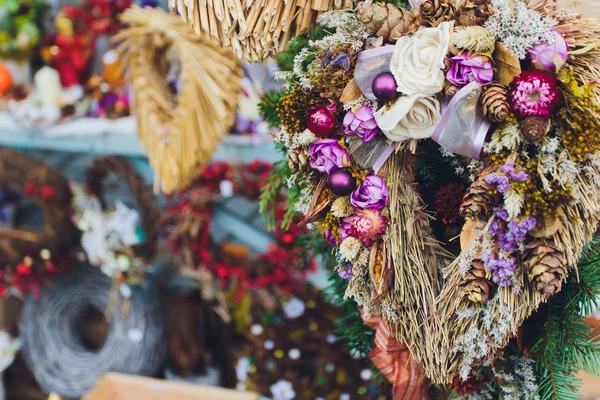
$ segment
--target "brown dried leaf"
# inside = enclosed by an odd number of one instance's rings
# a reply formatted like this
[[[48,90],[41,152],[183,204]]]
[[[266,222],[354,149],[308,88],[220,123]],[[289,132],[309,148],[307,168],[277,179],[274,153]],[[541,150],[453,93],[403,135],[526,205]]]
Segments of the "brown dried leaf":
[[[360,98],[363,94],[355,80],[356,79],[351,79],[348,83],[344,89],[340,99],[341,103],[348,103],[356,100]]]
[[[371,247],[369,259],[369,276],[375,287],[376,296],[371,300],[371,304],[375,305],[381,302],[387,295],[392,282],[393,274],[392,269],[392,265],[389,263],[386,250],[383,241],[380,240]],[[379,260],[381,260],[381,272],[379,277],[377,277],[376,269],[378,265]]]
[[[323,176],[316,188],[312,198],[311,203],[304,219],[298,223],[298,226],[301,227],[305,226],[309,223],[315,222],[319,219],[321,215],[330,205],[332,201],[331,199],[327,200],[324,200],[321,198],[324,190],[327,184],[327,177]]]
[[[499,83],[505,85],[509,85],[517,77],[521,74],[521,68],[519,60],[503,43],[497,41],[495,52],[494,50],[493,58],[496,64],[496,72]]]

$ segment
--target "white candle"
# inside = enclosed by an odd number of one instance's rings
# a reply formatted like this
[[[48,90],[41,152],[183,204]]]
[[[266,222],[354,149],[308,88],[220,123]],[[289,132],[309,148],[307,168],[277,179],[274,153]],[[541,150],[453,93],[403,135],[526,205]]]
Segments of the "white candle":
[[[60,77],[57,71],[51,67],[45,66],[36,73],[34,77],[34,82],[41,101],[44,106],[54,106],[59,104],[62,88],[60,81]]]

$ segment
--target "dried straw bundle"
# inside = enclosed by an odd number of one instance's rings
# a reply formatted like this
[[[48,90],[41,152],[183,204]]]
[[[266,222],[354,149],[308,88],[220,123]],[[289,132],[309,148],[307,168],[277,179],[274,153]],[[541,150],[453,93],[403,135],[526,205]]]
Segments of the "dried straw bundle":
[[[225,47],[233,49],[236,55],[249,61],[262,61],[282,51],[286,43],[292,38],[309,29],[320,14],[326,11],[345,8],[352,8],[353,2],[349,0],[169,0],[169,6],[172,10],[176,10],[181,16],[194,29],[197,34],[206,36],[216,40]]]
[[[383,169],[390,184],[390,225],[384,239],[388,258],[393,261],[394,279],[389,294],[379,303],[372,302],[373,311],[384,316],[395,331],[395,336],[402,342],[407,344],[413,358],[434,383],[449,383],[463,369],[492,359],[506,346],[511,338],[516,336],[521,325],[545,300],[544,295],[529,284],[526,271],[521,262],[515,274],[522,291],[499,287],[494,296],[487,301],[484,307],[476,307],[464,294],[465,273],[461,265],[463,258],[470,260],[473,254],[465,254],[453,259],[433,237],[429,225],[430,217],[424,209],[424,203],[416,190],[410,168],[403,159],[403,154],[389,159]],[[594,190],[583,195],[580,204],[565,207],[561,228],[551,239],[564,254],[569,270],[575,274],[579,255],[595,233],[595,226],[585,222],[600,219],[600,189],[585,177],[581,176],[581,185]],[[373,293],[377,290],[363,287],[353,289]],[[476,238],[483,230],[473,232]],[[438,275],[438,268],[444,271]]]
[[[138,134],[148,154],[150,162],[156,173],[156,185],[161,185],[163,191],[168,193],[186,186],[197,176],[200,169],[211,157],[221,140],[228,132],[234,121],[243,72],[240,62],[229,52],[209,41],[199,37],[180,19],[159,9],[133,7],[122,14],[121,21],[131,26],[115,36],[114,40],[122,42],[117,49],[123,55],[134,97],[138,123]],[[169,68],[169,59],[174,56],[180,60],[180,94],[174,94],[165,79]]]

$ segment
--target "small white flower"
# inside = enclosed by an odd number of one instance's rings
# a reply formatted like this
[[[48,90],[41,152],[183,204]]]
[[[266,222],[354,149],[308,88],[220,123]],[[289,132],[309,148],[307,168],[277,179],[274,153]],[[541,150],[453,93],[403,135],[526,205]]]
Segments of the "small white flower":
[[[4,371],[7,368],[11,365],[15,358],[16,353],[17,353],[21,346],[21,341],[18,339],[13,339],[8,333],[4,331],[0,331],[0,372]]]
[[[299,317],[303,315],[305,311],[305,305],[303,301],[297,298],[293,298],[283,305],[283,310],[285,314],[288,319],[294,319]]]
[[[295,398],[296,394],[290,382],[285,380],[280,380],[271,386],[270,390],[273,396],[273,400],[292,400]]]
[[[248,371],[250,366],[250,362],[248,358],[244,357],[239,359],[235,367],[236,371],[237,380],[240,382],[244,382],[247,381],[248,377]]]
[[[508,214],[509,218],[513,219],[518,217],[521,213],[522,208],[524,203],[524,200],[521,194],[515,190],[510,187],[504,194],[504,204]]]
[[[363,246],[360,240],[351,236],[344,240],[341,244],[339,248],[340,253],[340,257],[345,260],[350,262],[354,260],[358,255]]]

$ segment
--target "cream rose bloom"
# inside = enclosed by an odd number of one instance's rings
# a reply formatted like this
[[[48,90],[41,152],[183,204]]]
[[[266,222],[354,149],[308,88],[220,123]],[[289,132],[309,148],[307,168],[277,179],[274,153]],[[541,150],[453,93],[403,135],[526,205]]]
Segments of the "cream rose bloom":
[[[445,79],[444,60],[449,50],[450,39],[453,28],[453,22],[444,22],[434,28],[425,28],[418,31],[413,36],[403,36],[396,42],[395,49],[390,64],[391,71],[395,78],[399,92],[409,95],[419,94],[425,96],[430,96],[438,93],[442,90]]]
[[[413,139],[422,139],[431,137],[441,118],[440,103],[435,97],[423,97],[419,95],[413,95],[411,96],[403,96],[397,99],[395,103],[388,109],[383,107],[375,113],[375,118],[379,127],[388,139],[396,142]]]

